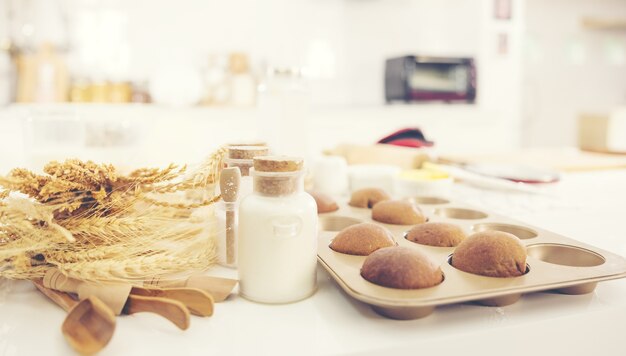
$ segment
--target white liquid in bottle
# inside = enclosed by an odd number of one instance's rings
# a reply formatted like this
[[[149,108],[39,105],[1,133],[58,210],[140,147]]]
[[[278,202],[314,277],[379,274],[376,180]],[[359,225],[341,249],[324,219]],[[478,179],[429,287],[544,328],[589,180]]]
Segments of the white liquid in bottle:
[[[316,287],[317,241],[317,211],[314,199],[303,191],[303,183],[302,160],[292,158],[263,157],[255,158],[254,185],[254,193],[242,201],[239,211],[239,275],[241,295],[250,300],[266,303],[288,303],[303,299],[314,293]]]

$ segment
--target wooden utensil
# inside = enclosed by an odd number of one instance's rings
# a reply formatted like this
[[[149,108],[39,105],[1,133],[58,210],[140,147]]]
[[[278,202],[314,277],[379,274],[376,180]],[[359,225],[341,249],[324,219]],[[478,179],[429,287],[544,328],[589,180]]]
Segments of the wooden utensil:
[[[141,312],[151,312],[162,316],[170,321],[182,330],[186,330],[189,326],[190,322],[190,317],[189,310],[180,302],[175,300],[163,298],[142,296],[130,294],[127,299],[122,312],[124,314],[133,314]]]
[[[94,296],[83,300],[79,302],[73,299],[69,294],[44,287],[42,280],[33,280],[34,284],[40,292],[68,312],[68,313],[62,325],[62,333],[72,348],[82,355],[91,355],[96,353],[105,347],[113,336],[116,324],[115,315],[107,305]]]
[[[166,288],[162,289],[158,288],[145,288],[134,286],[130,293],[131,295],[163,298],[175,300],[182,302],[189,310],[193,314],[201,316],[212,316],[214,309],[214,302],[212,296],[206,292],[202,290],[194,288]]]
[[[96,295],[112,308],[117,314],[121,313],[129,294],[151,297],[157,297],[176,300],[184,304],[193,314],[201,316],[211,316],[213,313],[213,306],[214,302],[212,296],[208,293],[202,290],[194,288],[149,288],[135,287],[126,283],[120,283],[104,285],[97,285],[85,282],[65,276],[59,271],[55,269],[48,270],[43,280],[44,286],[57,290],[74,293],[78,294],[79,299],[83,299],[91,295]]]
[[[132,285],[123,283],[97,285],[85,282],[65,276],[59,271],[55,269],[51,269],[46,272],[42,283],[45,287],[65,292],[76,293],[81,300],[92,296],[96,296],[109,306],[116,315],[125,314],[133,314],[139,312],[151,312],[162,316],[169,320],[178,327],[184,330],[189,327],[189,311],[185,305],[179,301],[171,299],[132,295]],[[212,306],[212,301],[209,297],[209,302]]]
[[[144,286],[151,287],[160,287],[173,288],[184,287],[200,289],[210,294],[213,298],[214,302],[218,303],[224,301],[230,294],[235,286],[238,282],[238,280],[218,277],[199,275],[195,275],[182,279],[163,279],[156,277],[148,281],[144,281]]]
[[[235,249],[236,239],[236,208],[235,204],[238,198],[241,176],[241,172],[238,167],[229,167],[222,170],[220,177],[220,190],[222,198],[225,202],[226,214],[226,265],[234,265],[236,261]]]

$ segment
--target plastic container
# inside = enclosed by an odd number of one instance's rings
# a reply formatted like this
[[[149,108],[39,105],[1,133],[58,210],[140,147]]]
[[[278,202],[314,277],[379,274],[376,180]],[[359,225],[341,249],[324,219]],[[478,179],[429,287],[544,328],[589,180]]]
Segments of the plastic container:
[[[317,210],[315,200],[303,190],[303,160],[298,158],[272,157],[256,157],[254,161],[253,179],[254,183],[254,192],[242,201],[239,211],[239,242],[238,253],[240,294],[247,299],[258,302],[276,304],[294,302],[308,297],[314,293],[316,288],[317,220]]]
[[[394,184],[394,193],[399,198],[409,198],[417,196],[434,196],[448,198],[450,197],[454,179],[445,172],[421,169],[403,171],[395,177]]]
[[[323,156],[316,159],[313,166],[313,187],[315,191],[335,196],[342,196],[347,194],[349,185],[348,176],[348,167],[345,158],[338,156]]]
[[[363,164],[359,165],[351,165],[349,168],[349,176],[350,190],[353,191],[364,188],[379,188],[393,194],[394,190],[394,181],[401,169],[395,166],[389,165]]]

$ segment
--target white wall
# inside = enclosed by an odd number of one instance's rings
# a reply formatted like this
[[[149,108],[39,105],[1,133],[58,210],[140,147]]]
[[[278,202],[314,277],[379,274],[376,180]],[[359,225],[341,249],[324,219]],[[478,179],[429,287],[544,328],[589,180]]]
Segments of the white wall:
[[[66,0],[74,14],[96,11],[116,17],[130,56],[126,72],[134,78],[148,78],[169,61],[199,68],[205,65],[208,54],[242,50],[250,53],[256,62],[265,61],[272,64],[308,66],[317,77],[311,83],[314,104],[319,108],[377,108],[383,103],[383,70],[385,58],[412,53],[476,57],[478,66],[478,109],[499,115],[496,119],[508,123],[508,130],[518,133],[526,146],[576,145],[576,119],[581,112],[607,112],[618,105],[626,103],[626,31],[595,31],[582,28],[580,19],[586,16],[611,19],[626,19],[626,0],[513,0],[513,17],[511,21],[493,20],[493,0],[143,0]],[[497,54],[497,37],[505,33],[509,39],[509,54]],[[109,31],[102,37],[114,37]]]
[[[78,16],[72,18],[91,18],[86,27],[99,21],[113,21],[128,38],[114,41],[111,45],[128,47],[130,59],[126,69],[114,68],[109,70],[125,72],[135,78],[149,78],[164,64],[175,62],[199,68],[206,64],[208,54],[241,50],[250,53],[257,62],[264,61],[271,64],[308,66],[317,77],[312,83],[314,103],[324,106],[378,105],[384,102],[383,81],[385,59],[394,56],[413,54],[478,57],[479,73],[479,101],[491,78],[481,82],[481,78],[502,77],[499,73],[489,74],[502,61],[491,53],[495,32],[503,28],[502,24],[492,25],[492,0],[260,0],[176,0],[92,1],[70,0],[69,12]],[[109,30],[102,38],[102,43],[115,36]],[[109,67],[112,61],[104,58],[99,66]],[[118,50],[105,50],[101,58]],[[515,14],[513,24],[519,23],[519,14]],[[487,102],[502,103],[501,98]],[[517,97],[512,91],[509,98]],[[74,31],[79,34],[86,31]]]
[[[524,61],[524,87],[523,91],[525,132],[523,144],[531,146],[551,146],[576,145],[577,121],[578,115],[583,112],[598,113],[607,113],[618,105],[626,105],[626,31],[601,31],[585,29],[580,25],[581,18],[586,16],[604,19],[626,19],[626,0],[526,0],[526,51]]]
[[[349,85],[349,100],[351,104],[381,104],[384,100],[384,64],[386,58],[410,54],[419,54],[439,56],[464,56],[475,57],[479,54],[481,1],[440,0],[393,0],[389,1],[345,1],[345,50],[348,64],[344,79]]]

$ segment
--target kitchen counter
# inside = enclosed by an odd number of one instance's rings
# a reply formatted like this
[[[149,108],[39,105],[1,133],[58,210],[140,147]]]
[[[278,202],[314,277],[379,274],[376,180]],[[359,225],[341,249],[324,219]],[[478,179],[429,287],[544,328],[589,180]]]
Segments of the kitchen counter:
[[[208,107],[174,108],[155,105],[59,104],[16,104],[0,109],[0,174],[17,165],[27,164],[38,169],[45,160],[73,157],[111,162],[117,165],[166,165],[172,162],[193,164],[203,159],[212,150],[228,142],[262,138],[261,128],[270,125],[259,110],[250,108]],[[292,118],[298,122],[274,127],[296,151],[289,151],[284,154],[305,154],[313,155],[342,143],[371,144],[399,129],[410,127],[420,127],[428,139],[434,141],[439,152],[487,152],[494,149],[509,150],[516,147],[519,129],[504,112],[488,111],[472,105],[421,104],[347,108],[318,108],[311,111],[308,116]],[[29,132],[40,132],[51,127],[44,125],[56,121],[52,127],[56,132],[71,130],[76,134],[45,142],[37,141],[29,142]],[[104,131],[107,135],[89,135]]]
[[[101,355],[331,355],[415,355],[454,354],[559,355],[622,355],[626,349],[623,326],[626,320],[626,279],[601,282],[593,293],[577,296],[543,293],[526,294],[515,304],[504,307],[487,307],[470,304],[459,304],[439,307],[427,318],[409,321],[397,321],[381,317],[367,306],[348,297],[323,269],[318,269],[319,288],[313,297],[301,302],[287,305],[267,305],[252,303],[234,294],[225,303],[217,304],[214,316],[207,318],[192,317],[191,327],[184,332],[158,317],[146,314],[119,317],[114,337]],[[544,188],[550,194],[542,195],[487,190],[461,185],[454,186],[454,197],[489,210],[493,210],[613,252],[626,257],[626,226],[623,222],[626,209],[626,170],[566,173],[560,182]],[[65,313],[39,293],[28,282],[15,282],[10,285],[10,293],[0,289],[0,355],[11,356],[43,354],[48,355],[66,355],[72,352],[59,330]],[[235,276],[235,271],[217,268],[208,274]]]

